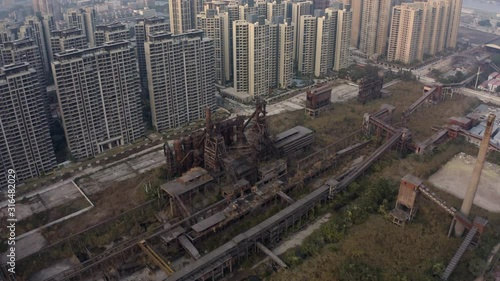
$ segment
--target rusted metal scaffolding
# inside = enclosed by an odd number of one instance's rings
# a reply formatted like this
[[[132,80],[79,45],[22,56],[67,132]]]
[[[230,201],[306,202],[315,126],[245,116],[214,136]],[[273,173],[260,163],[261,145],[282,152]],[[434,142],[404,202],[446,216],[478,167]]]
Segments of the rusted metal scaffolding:
[[[383,87],[384,82],[382,77],[376,76],[366,76],[361,79],[359,84],[358,101],[359,103],[363,104],[370,100],[379,98],[383,95],[381,91]]]

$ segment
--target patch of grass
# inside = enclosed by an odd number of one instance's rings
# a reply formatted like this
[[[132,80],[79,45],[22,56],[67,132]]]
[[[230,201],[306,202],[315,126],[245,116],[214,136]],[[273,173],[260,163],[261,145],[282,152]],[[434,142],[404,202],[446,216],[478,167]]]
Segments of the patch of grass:
[[[19,235],[30,231],[61,218],[69,215],[90,206],[90,205],[86,199],[81,197],[54,208],[37,213],[23,220],[19,221],[16,225],[16,234]],[[7,218],[2,219],[5,223]]]

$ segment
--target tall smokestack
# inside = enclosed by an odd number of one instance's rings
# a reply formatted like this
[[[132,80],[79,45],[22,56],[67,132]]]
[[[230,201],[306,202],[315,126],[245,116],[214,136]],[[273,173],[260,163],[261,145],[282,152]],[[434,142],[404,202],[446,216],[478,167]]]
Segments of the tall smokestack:
[[[465,216],[469,216],[471,208],[472,208],[473,202],[478,186],[483,167],[485,162],[493,127],[493,124],[496,116],[494,114],[490,114],[488,117],[484,135],[482,140],[477,158],[465,197],[460,210]],[[455,226],[455,235],[458,237],[462,235],[465,228],[463,224],[458,221]]]

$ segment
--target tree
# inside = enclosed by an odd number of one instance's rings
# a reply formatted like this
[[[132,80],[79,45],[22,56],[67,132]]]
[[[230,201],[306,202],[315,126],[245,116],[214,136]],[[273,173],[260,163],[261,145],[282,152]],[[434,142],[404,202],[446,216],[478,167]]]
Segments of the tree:
[[[477,258],[473,258],[469,263],[468,268],[469,272],[474,276],[477,277],[481,275],[484,271],[486,267],[486,263],[484,260]]]
[[[455,81],[458,83],[464,80],[465,76],[461,71],[457,71],[455,75]]]
[[[380,280],[380,269],[373,267],[366,263],[359,261],[359,259],[351,257],[345,261],[340,269],[340,276],[339,280],[344,281],[376,281]]]
[[[490,27],[492,26],[490,20],[488,19],[484,19],[486,20],[482,20],[478,22],[478,25],[485,27]]]

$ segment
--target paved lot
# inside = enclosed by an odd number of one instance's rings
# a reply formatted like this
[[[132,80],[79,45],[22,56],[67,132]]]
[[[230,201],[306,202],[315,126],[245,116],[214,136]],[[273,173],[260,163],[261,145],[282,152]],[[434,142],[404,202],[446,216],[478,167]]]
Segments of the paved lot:
[[[16,217],[18,221],[25,219],[36,213],[42,212],[61,205],[69,201],[82,197],[82,195],[75,186],[72,182],[66,182],[65,184],[59,185],[52,189],[42,190],[39,194],[34,194],[30,197],[22,201],[24,203],[16,203]],[[0,212],[0,218],[7,216],[7,208],[2,208]]]
[[[475,162],[475,157],[474,157],[461,153],[457,155],[436,173],[430,177],[429,181],[437,187],[460,198],[464,198],[466,191]],[[498,184],[500,181],[500,166],[486,162],[482,173],[478,189],[474,200],[474,204],[484,209],[494,212],[500,212],[500,185]]]

